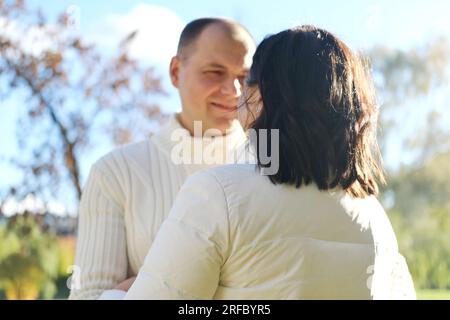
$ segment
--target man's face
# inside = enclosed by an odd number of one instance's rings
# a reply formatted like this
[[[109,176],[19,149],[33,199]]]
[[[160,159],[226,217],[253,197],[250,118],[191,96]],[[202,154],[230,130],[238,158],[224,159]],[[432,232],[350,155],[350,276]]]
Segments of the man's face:
[[[212,128],[218,129],[224,133],[231,125],[237,114],[237,103],[240,96],[244,80],[251,65],[253,53],[255,48],[253,43],[247,35],[239,35],[232,36],[225,32],[221,25],[213,24],[206,27],[191,47],[187,49],[186,57],[173,57],[171,64],[171,79],[174,86],[178,88],[182,104],[181,123],[192,132],[194,121],[202,121],[202,131]]]

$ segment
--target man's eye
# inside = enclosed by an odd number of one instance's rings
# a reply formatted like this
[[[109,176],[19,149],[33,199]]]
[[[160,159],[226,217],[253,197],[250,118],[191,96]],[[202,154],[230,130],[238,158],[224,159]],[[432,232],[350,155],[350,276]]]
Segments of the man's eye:
[[[217,75],[222,75],[223,72],[219,70],[210,70],[205,72],[208,74]]]

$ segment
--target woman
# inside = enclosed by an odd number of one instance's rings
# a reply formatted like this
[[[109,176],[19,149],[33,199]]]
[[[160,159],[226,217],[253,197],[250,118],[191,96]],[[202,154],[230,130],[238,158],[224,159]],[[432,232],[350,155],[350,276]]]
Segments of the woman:
[[[200,172],[189,178],[180,191],[168,219],[164,222],[126,299],[402,299],[415,298],[415,291],[406,263],[398,251],[396,238],[386,214],[376,198],[378,192],[377,181],[383,182],[382,170],[377,161],[375,134],[377,111],[371,83],[362,63],[345,44],[328,32],[310,25],[283,31],[264,40],[257,49],[245,90],[245,100],[239,114],[240,120],[247,128],[256,130],[267,129],[268,139],[261,139],[260,134],[252,142],[257,158],[257,164],[237,164]],[[266,163],[265,150],[272,156],[279,151],[277,163]],[[269,167],[278,169],[265,175]]]

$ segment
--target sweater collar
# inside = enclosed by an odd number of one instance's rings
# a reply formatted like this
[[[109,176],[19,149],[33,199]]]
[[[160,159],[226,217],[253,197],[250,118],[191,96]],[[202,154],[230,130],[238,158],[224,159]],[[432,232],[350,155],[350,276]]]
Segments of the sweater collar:
[[[239,157],[238,150],[247,142],[247,137],[238,120],[234,120],[226,135],[216,136],[212,137],[208,136],[192,136],[188,130],[181,125],[177,119],[177,114],[171,115],[167,124],[157,133],[152,138],[153,142],[176,163],[182,158],[183,160],[192,159],[189,161],[182,161],[184,165],[190,166],[194,168],[210,165],[220,165],[237,162],[235,157]]]

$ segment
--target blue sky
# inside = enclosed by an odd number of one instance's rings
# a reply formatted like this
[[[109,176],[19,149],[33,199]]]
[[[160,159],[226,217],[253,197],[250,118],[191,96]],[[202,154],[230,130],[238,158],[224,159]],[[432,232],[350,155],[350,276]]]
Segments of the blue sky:
[[[179,1],[168,0],[148,1],[117,1],[96,0],[70,1],[66,0],[50,1],[28,0],[28,4],[33,7],[40,7],[52,20],[58,14],[69,8],[77,12],[80,32],[87,38],[95,42],[106,52],[112,49],[119,39],[134,28],[140,28],[140,39],[132,51],[136,57],[157,66],[160,73],[166,79],[165,84],[171,96],[163,102],[165,110],[175,111],[179,107],[176,93],[170,86],[167,76],[167,64],[176,47],[178,35],[185,23],[202,16],[225,16],[233,18],[244,24],[259,42],[267,35],[299,24],[314,24],[332,31],[355,49],[369,48],[378,44],[404,49],[420,45],[438,36],[445,36],[450,39],[450,26],[448,15],[450,4],[449,0],[369,0],[365,1],[349,0],[344,1],[328,0],[305,1],[301,0],[281,0],[273,1],[249,0],[205,1],[201,0]],[[17,108],[9,108],[0,106],[0,179],[1,187],[17,179],[20,175],[1,161],[1,157],[19,153],[14,137],[15,121],[18,115]],[[110,146],[103,146],[83,162],[82,172],[85,177],[93,161],[107,151]],[[158,44],[154,47],[149,47],[149,43]],[[6,104],[14,103],[14,98]]]
[[[344,1],[328,0],[305,1],[301,0],[287,0],[271,1],[249,0],[206,1],[202,0],[180,1],[167,0],[147,1],[108,1],[104,0],[90,1],[75,1],[59,0],[52,3],[32,0],[28,4],[42,7],[47,14],[55,15],[71,5],[79,6],[81,13],[81,26],[85,31],[92,24],[108,15],[129,13],[133,7],[143,3],[149,5],[164,7],[176,13],[184,23],[198,17],[216,15],[232,17],[244,23],[254,35],[257,40],[261,40],[263,36],[297,24],[311,23],[327,28],[336,33],[353,46],[369,46],[375,43],[382,43],[403,47],[419,43],[436,34],[445,34],[450,35],[450,25],[448,21],[448,12],[450,12],[450,5],[447,0],[365,0],[348,0]]]

